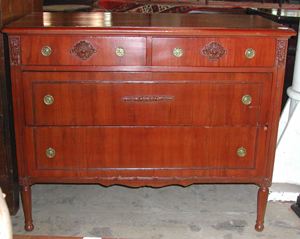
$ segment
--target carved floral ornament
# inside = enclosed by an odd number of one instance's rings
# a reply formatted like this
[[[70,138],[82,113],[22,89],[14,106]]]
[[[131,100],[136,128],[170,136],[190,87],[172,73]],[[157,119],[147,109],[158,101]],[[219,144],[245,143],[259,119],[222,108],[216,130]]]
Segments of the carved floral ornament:
[[[83,60],[87,60],[88,59],[95,53],[96,53],[96,50],[90,42],[85,41],[81,41],[77,43],[76,43],[73,47],[70,52],[76,56]]]
[[[286,40],[279,40],[277,41],[276,52],[276,58],[279,66],[280,65],[284,65],[286,57],[287,44]]]
[[[205,56],[210,60],[218,60],[226,54],[226,51],[222,45],[217,42],[211,42],[204,46],[204,47],[201,51],[201,53]]]
[[[20,44],[20,37],[18,36],[12,36],[10,37],[9,38],[9,43],[10,53],[10,57],[11,65],[19,65],[20,63],[20,55],[21,51]]]

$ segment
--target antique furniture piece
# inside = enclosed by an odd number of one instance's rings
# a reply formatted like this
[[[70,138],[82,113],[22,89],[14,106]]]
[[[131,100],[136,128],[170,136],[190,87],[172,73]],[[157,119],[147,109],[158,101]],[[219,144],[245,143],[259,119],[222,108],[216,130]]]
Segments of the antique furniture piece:
[[[33,230],[31,207],[31,185],[38,183],[98,183],[104,185],[119,184],[133,186],[144,186],[189,185],[195,183],[251,183],[259,185],[256,230],[262,231],[269,187],[271,183],[277,128],[280,109],[288,37],[294,35],[294,31],[257,16],[220,14],[217,18],[212,14],[153,14],[95,13],[45,13],[30,15],[5,27],[9,40],[12,87],[19,175],[25,216],[25,230]]]
[[[282,24],[291,28],[298,32],[300,15],[300,10],[282,9],[247,9],[247,13],[252,14],[256,14],[264,17],[280,24]],[[288,46],[285,78],[283,91],[282,104],[282,108],[284,107],[286,102],[288,99],[288,95],[286,94],[287,88],[292,85],[294,68],[295,59],[297,42],[297,36],[292,36],[289,40]]]
[[[5,63],[4,50],[3,34],[0,32],[0,186],[6,195],[6,200],[11,214],[15,214],[18,210],[19,206],[19,195],[17,175],[15,155],[14,152],[14,147],[12,115],[12,107],[9,81],[6,76],[6,67],[10,64],[6,62]],[[17,0],[0,0],[0,30],[7,23],[33,11],[42,9],[42,0],[25,0],[21,1]]]

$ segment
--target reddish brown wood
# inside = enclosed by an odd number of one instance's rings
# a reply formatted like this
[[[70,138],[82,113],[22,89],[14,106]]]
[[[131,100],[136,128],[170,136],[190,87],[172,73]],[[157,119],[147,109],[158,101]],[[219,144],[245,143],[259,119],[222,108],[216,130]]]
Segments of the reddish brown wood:
[[[4,53],[5,48],[3,35],[1,32],[0,37],[0,186],[6,195],[6,200],[11,214],[17,213],[19,206],[19,191],[17,175],[15,155],[14,152],[13,126],[12,124],[11,105],[10,83],[6,76],[8,64],[5,62]],[[0,29],[11,21],[31,12],[33,4],[31,0],[0,0]],[[37,0],[36,3],[39,1],[41,4],[42,0]]]
[[[271,183],[282,87],[287,38],[294,33],[273,23],[254,16],[239,16],[239,26],[232,20],[236,17],[223,15],[219,19],[210,15],[147,15],[84,13],[62,15],[48,13],[43,15],[32,15],[6,28],[10,41],[20,39],[21,57],[11,43],[11,60],[16,139],[20,183],[24,185],[23,198],[27,229],[32,229],[30,186],[35,183],[98,183],[104,185],[121,184],[131,186],[164,186],[173,184],[188,185],[195,183],[253,183],[259,185],[257,230],[262,230],[267,190]],[[246,48],[254,48],[256,56],[249,60],[245,55]],[[53,53],[46,57],[41,53],[42,46],[50,46]],[[183,48],[183,55],[179,57],[173,55],[174,48]],[[117,47],[124,47],[125,56],[116,56]],[[246,95],[252,96],[249,105],[243,103],[242,98]],[[238,148],[246,149],[245,155],[237,156]],[[45,96],[54,101],[45,105]]]
[[[264,218],[266,209],[267,201],[268,197],[269,189],[268,187],[260,187],[258,192],[257,205],[257,218],[255,228],[258,231],[263,231],[264,227]]]
[[[90,65],[88,66],[95,65],[146,65],[146,38],[138,37],[109,37],[83,36],[73,36],[75,37],[61,36],[22,36],[22,45],[27,47],[22,47],[22,64],[27,65]],[[51,55],[47,57],[42,55],[41,51],[44,46],[51,47],[52,51]],[[117,47],[122,47],[125,52],[125,56],[116,56],[116,49]],[[85,49],[88,45],[90,48],[88,57],[80,56]]]
[[[30,169],[43,170],[48,170],[50,176],[54,170],[68,170],[72,169],[81,170],[129,169],[135,169],[139,168],[148,169],[172,169],[176,170],[183,169],[233,169],[254,168],[255,143],[257,136],[257,131],[256,127],[231,127],[213,128],[191,127],[151,127],[147,128],[133,127],[129,128],[125,127],[110,127],[68,128],[62,129],[54,127],[50,128],[41,128],[34,130],[33,135],[35,143],[35,148],[33,149],[36,153],[34,162],[36,166]],[[248,154],[244,157],[238,157],[236,152],[239,147],[245,147]],[[46,149],[50,147],[56,150],[56,154],[54,158],[47,158]],[[218,135],[223,135],[226,137],[218,137]],[[184,150],[174,150],[178,148]]]
[[[86,81],[76,80],[75,74],[30,74],[24,74],[25,104],[26,123],[30,125],[207,125],[211,126],[222,125],[256,125],[260,117],[261,107],[267,105],[260,100],[264,99],[269,100],[270,96],[267,91],[268,83],[266,74],[259,75],[239,74],[240,78],[234,75],[223,77],[219,74],[198,74],[191,79],[184,75],[181,80],[174,81],[173,74],[166,74],[155,80],[155,84],[149,85],[145,80],[151,77],[144,74],[139,74],[143,81],[131,83],[132,74],[119,74],[123,82],[117,81],[118,75],[113,76],[117,80],[112,80],[111,74],[87,74]],[[244,105],[241,99],[246,95],[251,95],[253,101],[248,105]],[[50,96],[55,100],[51,105],[46,105],[43,99]],[[264,116],[260,123],[264,124],[266,119]],[[155,100],[155,97],[161,97],[163,100]],[[90,80],[96,78],[100,81]]]
[[[44,30],[47,29],[47,33],[58,34],[74,34],[74,26],[88,34],[131,35],[137,35],[144,34],[149,35],[172,36],[176,35],[195,36],[257,36],[283,36],[288,37],[296,33],[290,29],[282,29],[281,25],[258,16],[240,15],[232,15],[220,14],[216,18],[214,14],[177,14],[173,13],[155,14],[142,14],[106,13],[98,12],[88,13],[84,12],[80,13],[68,13],[68,17],[63,13],[51,13],[34,13],[9,25],[5,32],[14,33],[19,33],[21,29],[24,34],[45,34]]]
[[[223,38],[153,38],[153,54],[152,59],[153,65],[164,66],[213,66],[217,67],[224,66],[245,66],[249,67],[258,66],[271,66],[274,64],[276,39],[272,38],[245,38],[241,37]],[[203,52],[207,52],[208,45],[213,43],[217,43],[222,47],[223,53],[214,59],[208,56]],[[249,48],[254,49],[256,53],[255,57],[251,59],[245,58],[245,51]],[[175,57],[173,54],[173,48],[181,48],[184,54],[180,57]],[[216,53],[216,48],[212,50]],[[217,51],[221,52],[220,47]],[[262,57],[267,55],[269,57]]]
[[[32,217],[32,208],[31,191],[31,186],[29,185],[22,185],[21,193],[23,208],[25,219],[25,230],[28,231],[32,231],[34,228]]]

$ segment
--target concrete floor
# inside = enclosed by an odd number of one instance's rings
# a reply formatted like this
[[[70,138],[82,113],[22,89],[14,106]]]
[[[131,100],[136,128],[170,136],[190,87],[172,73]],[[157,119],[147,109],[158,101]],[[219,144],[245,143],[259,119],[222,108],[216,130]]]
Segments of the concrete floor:
[[[146,187],[135,189],[118,186],[106,187],[95,185],[36,185],[32,187],[33,193],[33,215],[35,230],[30,233],[25,233],[23,229],[23,213],[21,209],[13,219],[14,234],[41,235],[79,236],[111,237],[154,239],[201,239],[234,239],[238,238],[249,239],[261,238],[266,239],[293,239],[300,238],[300,219],[290,210],[290,203],[269,202],[266,214],[265,230],[259,233],[254,230],[256,215],[256,203],[257,187],[253,185],[195,185],[187,187],[172,186],[156,189]]]

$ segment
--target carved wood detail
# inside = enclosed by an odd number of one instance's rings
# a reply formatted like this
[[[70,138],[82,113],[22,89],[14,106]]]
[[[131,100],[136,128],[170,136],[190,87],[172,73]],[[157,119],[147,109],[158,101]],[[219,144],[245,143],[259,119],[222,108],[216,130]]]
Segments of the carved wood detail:
[[[21,54],[20,47],[20,37],[18,36],[13,36],[9,38],[10,57],[11,65],[20,65],[20,52]]]
[[[71,49],[71,53],[83,60],[87,60],[88,59],[95,53],[96,53],[96,49],[94,48],[92,44],[86,41],[81,41],[74,45],[75,46]]]
[[[279,40],[277,41],[276,54],[276,58],[278,65],[282,66],[283,65],[284,65],[286,57],[287,43],[287,41],[285,40]]]
[[[217,42],[211,42],[205,46],[202,50],[202,54],[208,58],[210,60],[218,60],[227,53],[226,52],[226,51],[222,45]]]
[[[31,179],[28,177],[19,177],[19,185],[22,186],[28,186],[32,185]]]

